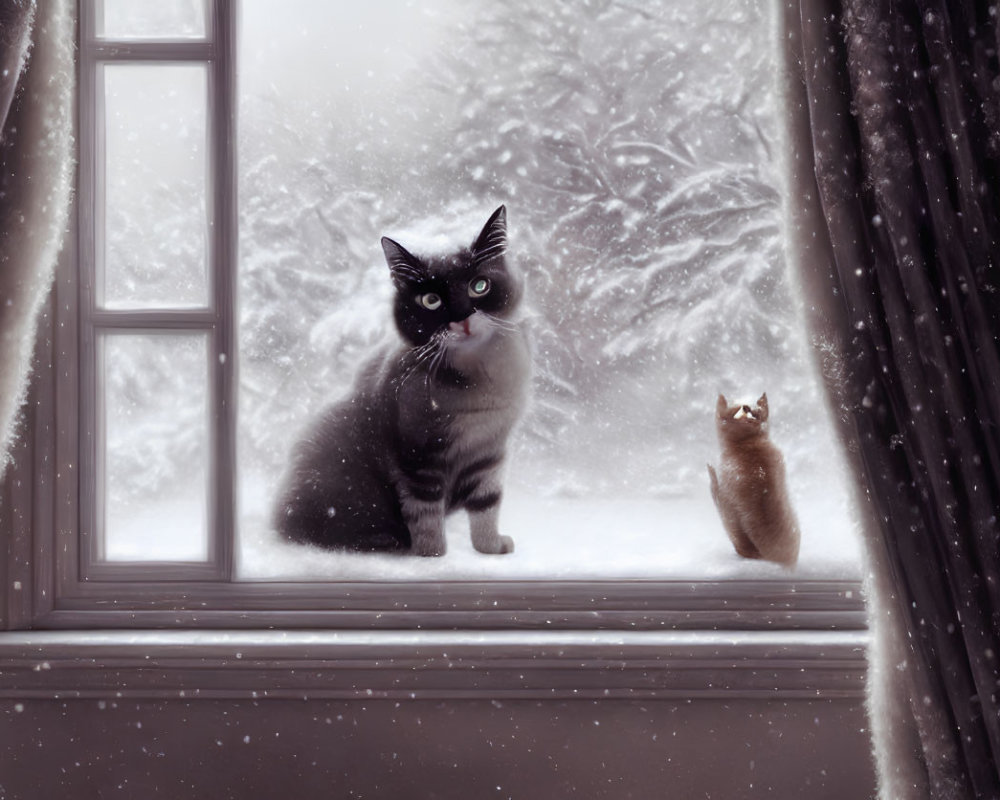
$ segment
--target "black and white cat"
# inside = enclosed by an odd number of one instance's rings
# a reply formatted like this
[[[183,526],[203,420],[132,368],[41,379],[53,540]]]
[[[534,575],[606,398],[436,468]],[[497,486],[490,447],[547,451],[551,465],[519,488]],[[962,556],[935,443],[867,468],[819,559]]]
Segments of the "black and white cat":
[[[471,247],[443,256],[415,256],[389,237],[381,241],[395,288],[394,317],[402,342],[371,360],[362,370],[351,395],[324,411],[294,450],[288,475],[274,512],[274,526],[288,540],[347,550],[407,550],[428,557],[445,553],[444,517],[460,507],[468,512],[473,546],[482,553],[511,553],[513,541],[499,533],[497,521],[502,492],[501,472],[509,434],[525,403],[531,366],[526,338],[516,314],[523,290],[522,280],[505,258],[507,243],[506,212],[503,205],[495,211]]]

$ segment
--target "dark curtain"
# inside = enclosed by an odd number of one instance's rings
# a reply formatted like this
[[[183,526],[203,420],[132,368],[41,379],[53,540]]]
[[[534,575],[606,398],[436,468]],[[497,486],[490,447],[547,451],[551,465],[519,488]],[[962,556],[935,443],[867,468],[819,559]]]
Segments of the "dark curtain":
[[[998,67],[1000,8],[991,2],[956,0],[800,0],[785,3],[783,38],[787,46],[786,98],[791,117],[789,205],[793,250],[829,392],[858,482],[869,558],[874,659],[870,703],[882,797],[1000,798],[1000,404],[1000,249],[1000,71]]]

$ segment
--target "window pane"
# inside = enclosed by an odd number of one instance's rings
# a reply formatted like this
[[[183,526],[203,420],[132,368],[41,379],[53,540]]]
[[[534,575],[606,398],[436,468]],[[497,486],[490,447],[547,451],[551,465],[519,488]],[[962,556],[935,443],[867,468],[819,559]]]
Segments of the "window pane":
[[[106,148],[106,237],[104,269],[99,271],[99,296],[107,308],[120,308],[205,306],[209,303],[206,265],[208,234],[206,203],[206,71],[203,65],[108,65],[104,67]]]
[[[789,576],[782,568],[736,557],[710,496],[706,463],[719,464],[714,418],[717,394],[754,401],[765,391],[771,403],[771,437],[784,451],[793,502],[803,528],[799,574],[858,574],[858,550],[843,476],[783,256],[779,129],[775,117],[776,49],[766,0],[619,3],[467,2],[348,4],[259,0],[242,6],[240,124],[241,345],[240,450],[244,575],[308,574],[318,577],[664,577]],[[267,525],[270,506],[297,432],[331,400],[348,392],[359,367],[392,326],[390,281],[378,240],[385,234],[410,247],[441,231],[472,238],[501,201],[508,206],[511,254],[524,267],[535,346],[534,402],[512,441],[501,522],[517,544],[514,554],[490,559],[472,552],[460,513],[444,559],[326,556],[279,542]]]
[[[109,560],[159,561],[164,560],[204,561],[208,553],[207,525],[209,458],[209,432],[207,394],[207,337],[200,335],[144,335],[108,334],[100,339],[104,434],[106,443],[103,477],[105,511],[104,556]]]
[[[103,3],[103,25],[99,24],[97,35],[109,38],[131,39],[150,38],[160,39],[179,38],[203,38],[205,34],[206,9],[204,0],[155,0],[155,2],[130,0],[97,0]]]

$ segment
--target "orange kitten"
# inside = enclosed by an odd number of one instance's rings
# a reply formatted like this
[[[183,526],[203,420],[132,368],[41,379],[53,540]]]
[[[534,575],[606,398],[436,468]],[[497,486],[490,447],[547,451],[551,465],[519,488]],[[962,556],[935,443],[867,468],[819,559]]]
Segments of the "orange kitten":
[[[798,524],[787,493],[784,460],[779,450],[768,438],[768,406],[766,394],[762,395],[755,407],[729,404],[721,393],[717,400],[716,423],[721,452],[721,464],[718,476],[712,465],[708,466],[712,495],[728,534],[738,554],[746,558],[770,560],[790,567],[795,565],[799,554],[800,534]]]

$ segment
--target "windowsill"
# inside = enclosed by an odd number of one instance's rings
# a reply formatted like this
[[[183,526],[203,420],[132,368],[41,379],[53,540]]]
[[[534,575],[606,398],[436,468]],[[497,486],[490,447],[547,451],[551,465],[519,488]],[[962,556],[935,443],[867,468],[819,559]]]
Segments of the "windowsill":
[[[585,699],[860,699],[863,695],[867,631],[475,631],[115,631],[64,631],[0,632],[0,699],[58,699],[91,697],[182,698]]]

